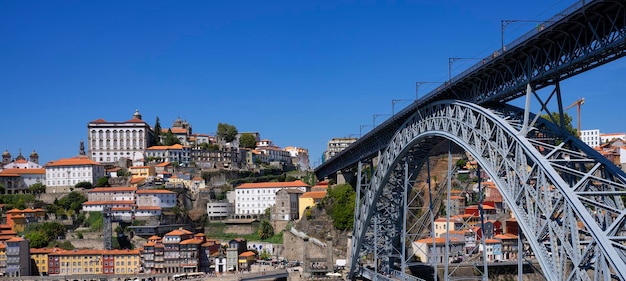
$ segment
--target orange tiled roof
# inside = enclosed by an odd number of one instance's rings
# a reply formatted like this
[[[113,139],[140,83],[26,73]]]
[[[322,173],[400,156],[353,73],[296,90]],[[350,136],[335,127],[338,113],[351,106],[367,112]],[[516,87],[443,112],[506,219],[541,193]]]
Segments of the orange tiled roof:
[[[150,237],[149,236],[148,240],[159,240],[162,238],[156,235],[154,235]]]
[[[433,238],[431,237],[428,237],[415,241],[417,243],[425,243],[432,244],[433,240]],[[436,237],[438,238],[434,238],[435,244],[440,245],[442,245],[446,243],[446,239],[442,237]],[[465,242],[454,238],[452,238],[451,240],[450,238],[450,243],[456,243]]]
[[[153,210],[161,210],[162,208],[158,206],[140,206],[135,209],[139,211],[146,210],[144,211]]]
[[[273,182],[251,183],[245,183],[240,185],[236,187],[236,189],[249,188],[274,188],[295,187],[310,187],[309,185],[300,180],[295,180],[297,181],[289,182]]]
[[[10,239],[5,242],[18,242],[25,241],[25,239],[20,237],[14,237]]]
[[[250,251],[246,251],[248,252],[244,252],[239,255],[240,257],[244,257],[255,256],[254,252]]]
[[[132,118],[134,119],[127,120],[126,123],[147,123],[144,120],[136,118]]]
[[[144,177],[133,177],[132,179],[131,177],[130,184],[135,184],[140,183],[144,181],[145,181],[146,178]]]
[[[131,200],[121,200],[119,201],[88,201],[83,203],[83,205],[111,205],[118,204],[116,205],[122,204],[135,205],[135,201]]]
[[[492,244],[496,244],[501,243],[501,240],[495,239],[487,239],[486,238],[485,243]]]
[[[175,229],[177,230],[173,230],[165,234],[165,236],[177,236],[181,235],[192,234],[191,232],[184,229]]]
[[[160,150],[177,149],[182,149],[189,146],[183,146],[179,144],[175,144],[171,146],[152,146],[146,149],[147,150]]]
[[[156,166],[160,167],[164,167],[170,165],[170,162],[164,162],[156,165]]]
[[[26,168],[22,169],[16,168],[11,168],[9,169],[5,169],[0,172],[0,176],[2,176],[6,174],[14,174],[18,176],[24,174],[40,174],[45,175],[45,169],[41,168]],[[13,176],[15,175],[10,175]]]
[[[513,240],[513,239],[517,240],[518,238],[518,236],[510,233],[506,233],[504,234],[499,234],[494,236],[494,238],[504,240]]]
[[[202,244],[203,242],[203,241],[196,239],[193,238],[185,240],[180,243],[181,245],[194,244]]]
[[[137,188],[135,187],[101,187],[99,188],[95,188],[89,191],[89,193],[106,192],[132,192],[137,191]]]
[[[77,157],[68,158],[64,158],[57,161],[53,161],[48,163],[45,165],[46,167],[55,166],[71,166],[92,165],[101,165],[85,156],[75,156]]]
[[[320,199],[325,197],[327,193],[326,191],[317,191],[315,192],[306,192],[299,197],[302,198],[307,198]]]
[[[60,249],[58,248],[30,248],[30,253],[33,254],[45,254],[54,252]]]
[[[91,123],[107,123],[107,121],[101,118],[98,119],[90,122]]]
[[[161,189],[148,189],[146,190],[137,190],[136,193],[137,195],[144,194],[177,194],[174,192],[169,190]]]

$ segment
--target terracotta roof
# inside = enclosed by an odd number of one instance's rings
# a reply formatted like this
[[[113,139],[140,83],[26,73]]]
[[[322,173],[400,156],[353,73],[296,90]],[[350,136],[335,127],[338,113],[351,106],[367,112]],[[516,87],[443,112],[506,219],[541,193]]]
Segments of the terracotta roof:
[[[501,240],[495,239],[487,239],[486,238],[485,243],[490,244],[497,244],[501,243]]]
[[[189,146],[183,146],[179,144],[175,144],[171,146],[152,146],[146,149],[147,150],[161,150],[178,149],[182,149]]]
[[[196,239],[193,238],[185,240],[180,243],[181,245],[194,244],[202,244],[203,242],[203,241]]]
[[[119,205],[123,204],[134,205],[135,203],[135,201],[131,200],[122,200],[118,201],[88,201],[83,203],[83,205]]]
[[[133,177],[132,179],[131,177],[130,184],[135,184],[140,183],[144,181],[145,181],[146,178],[144,177]]]
[[[91,123],[107,123],[107,121],[101,118],[98,119],[90,122]]]
[[[139,211],[158,210],[162,210],[162,208],[158,206],[140,206],[135,209]]]
[[[494,236],[494,238],[504,240],[513,240],[513,239],[517,240],[518,238],[518,236],[510,233],[505,233],[507,234],[499,234]]]
[[[155,166],[162,167],[167,166],[171,164],[170,162],[164,162],[159,164],[158,164]]]
[[[159,240],[162,238],[156,235],[154,235],[150,237],[149,236],[148,240]]]
[[[18,242],[25,241],[25,239],[20,237],[14,237],[10,239],[5,242]]]
[[[55,166],[70,166],[91,165],[101,165],[85,156],[75,156],[77,157],[68,158],[64,158],[57,161],[53,161],[48,163],[45,165],[46,167]]]
[[[203,181],[204,179],[200,177],[195,177],[191,180],[196,181]]]
[[[137,188],[135,187],[101,187],[99,188],[95,188],[89,191],[89,193],[108,192],[133,192],[137,191]]]
[[[136,118],[132,118],[134,119],[127,120],[126,123],[147,123],[144,120]]]
[[[246,251],[248,252],[244,252],[239,255],[240,257],[244,257],[255,256],[255,253],[251,251]]]
[[[433,240],[433,238],[431,237],[428,237],[415,241],[417,243],[421,243],[432,244]],[[446,239],[442,237],[437,237],[439,238],[434,238],[435,244],[440,245],[442,245],[446,243]],[[454,238],[452,238],[451,240],[450,238],[450,243],[456,243],[465,242]]]
[[[296,187],[310,187],[309,185],[300,180],[295,180],[297,181],[289,182],[273,182],[251,183],[245,183],[240,185],[236,187],[236,189],[251,188],[275,188]]]
[[[57,248],[30,248],[30,253],[33,254],[45,254],[54,252],[61,249]]]
[[[302,198],[307,198],[320,199],[325,197],[327,193],[326,191],[317,191],[315,192],[306,192],[299,197]]]
[[[130,207],[114,207],[110,209],[113,211],[130,211],[133,209]]]
[[[165,234],[165,236],[176,236],[192,234],[191,232],[184,229],[178,229],[171,231]]]
[[[136,193],[137,195],[144,194],[177,194],[174,192],[169,190],[161,189],[148,189],[146,190],[137,190]]]
[[[18,168],[12,168],[8,169],[5,169],[0,172],[0,176],[2,176],[5,174],[17,174],[18,176],[24,174],[38,174],[45,175],[45,169],[41,168],[37,169],[38,168],[26,168],[22,169]]]

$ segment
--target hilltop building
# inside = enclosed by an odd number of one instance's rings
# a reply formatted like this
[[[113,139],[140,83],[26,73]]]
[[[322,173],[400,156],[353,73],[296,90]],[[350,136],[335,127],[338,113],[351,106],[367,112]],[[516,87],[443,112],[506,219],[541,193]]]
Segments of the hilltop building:
[[[98,179],[105,175],[105,170],[103,166],[84,155],[80,155],[75,157],[62,159],[50,162],[45,165],[46,193],[69,192],[71,187],[80,182],[88,182],[92,184],[96,184]]]
[[[333,157],[342,151],[350,145],[358,140],[358,138],[333,138],[328,142],[328,146],[326,151],[324,153],[324,157],[322,160],[323,162]]]
[[[143,158],[144,149],[150,146],[153,142],[154,134],[151,128],[143,119],[141,115],[137,109],[131,119],[123,122],[110,122],[103,119],[98,119],[88,123],[88,151],[87,156],[94,161],[101,163],[112,164],[123,158],[133,160],[137,158]]]
[[[291,182],[274,182],[252,183],[245,183],[235,187],[235,215],[256,215],[263,214],[265,210],[275,205],[276,201],[276,193],[283,188],[293,188],[298,189],[303,192],[307,192],[310,187],[309,185],[299,180]],[[297,211],[297,206],[295,210]]]

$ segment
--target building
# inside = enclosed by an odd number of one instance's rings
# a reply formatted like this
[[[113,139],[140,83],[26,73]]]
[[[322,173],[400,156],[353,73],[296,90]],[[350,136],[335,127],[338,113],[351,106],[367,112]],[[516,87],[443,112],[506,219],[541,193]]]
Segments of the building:
[[[137,188],[133,187],[103,187],[99,188],[95,188],[88,191],[88,202],[103,201],[134,201]]]
[[[154,162],[158,163],[167,162],[176,162],[179,166],[183,166],[188,167],[191,162],[191,151],[189,146],[184,146],[179,144],[175,144],[170,146],[151,146],[145,150],[145,155],[149,162]]]
[[[227,201],[217,201],[213,202],[207,202],[207,210],[208,220],[210,221],[227,219],[229,216],[235,213],[235,209],[234,204]]]
[[[267,161],[267,163],[273,162],[277,162],[285,164],[291,164],[293,163],[290,152],[282,149],[279,147],[273,144],[274,143],[270,140],[265,139],[257,142],[257,146],[255,150],[266,157],[258,159],[266,159],[263,161]]]
[[[293,164],[298,170],[303,171],[309,170],[310,168],[309,156],[308,149],[291,146],[289,146],[284,148],[285,151],[289,152],[290,156],[292,160]]]
[[[154,207],[159,207],[162,209],[168,209],[172,208],[176,206],[177,198],[177,193],[175,192],[163,189],[154,189],[150,190],[138,190],[135,192],[136,196],[136,203],[138,207],[145,207],[149,206]]]
[[[133,166],[128,169],[130,173],[132,178],[153,178],[156,176],[155,167],[153,166]]]
[[[600,145],[602,143],[600,137],[600,133],[599,129],[595,129],[591,130],[581,130],[580,135],[580,139],[586,144],[591,147],[596,147]]]
[[[446,238],[436,238],[429,237],[412,242],[413,255],[420,261],[425,263],[432,264],[435,262],[439,264],[451,262],[463,255],[464,251],[464,241],[452,238],[450,239],[449,243],[450,247],[448,252],[449,256],[445,256]]]
[[[26,193],[31,185],[39,183],[40,184],[45,185],[46,181],[46,174],[45,169],[41,168],[7,168],[0,171],[0,185],[4,186],[6,194],[13,194]],[[12,166],[11,164],[6,166]]]
[[[75,157],[62,159],[50,162],[45,165],[46,187],[46,193],[69,192],[70,188],[80,182],[88,182],[95,186],[99,178],[104,177],[105,173],[105,167],[83,155],[80,155]]]
[[[296,220],[300,218],[299,213],[299,197],[305,192],[297,188],[284,188],[276,192],[275,204],[271,211],[271,220],[278,220],[287,221]]]
[[[600,134],[600,144],[608,143],[608,142],[619,139],[619,140],[626,141],[626,133],[602,133],[604,134]]]
[[[29,245],[29,241],[23,238],[18,237],[14,237],[6,241],[6,270],[5,275],[10,277],[27,276],[31,274],[30,249]]]
[[[42,276],[48,274],[48,255],[54,252],[62,250],[58,248],[30,248],[30,257],[35,268],[31,268],[31,276]]]
[[[30,155],[28,160],[23,156],[20,149],[19,155],[15,159],[11,159],[11,154],[6,149],[2,155],[2,161],[0,164],[0,171],[4,169],[10,169],[14,168],[25,169],[40,169],[43,167],[39,163],[39,157],[38,153],[34,150]]]
[[[357,140],[357,138],[333,138],[328,142],[328,146],[326,151],[324,153],[324,159],[322,159],[323,162],[333,157],[342,151]]]
[[[327,195],[327,191],[312,191],[310,192],[306,192],[302,194],[299,198],[299,216],[301,219],[304,215],[305,217],[305,212],[307,208],[311,208],[316,205],[320,203],[323,198]]]
[[[184,122],[179,116],[172,124],[172,128],[162,128],[159,136],[160,138],[159,142],[164,144],[165,137],[167,133],[171,131],[171,132],[179,141],[182,145],[189,146],[194,144],[191,142],[192,132],[192,128],[190,124],[185,120]]]
[[[226,251],[226,263],[228,271],[239,271],[239,255],[247,251],[247,241],[242,238],[236,238],[228,241],[228,247]]]
[[[134,160],[137,158],[143,158],[144,149],[150,146],[154,141],[154,134],[151,128],[143,119],[141,115],[137,109],[131,119],[123,122],[109,122],[102,119],[95,120],[88,123],[88,155],[90,159],[99,163],[103,163],[112,164],[123,158]]]
[[[276,192],[284,188],[295,188],[299,189],[303,192],[307,192],[310,186],[299,180],[291,182],[275,182],[253,183],[245,183],[240,185],[235,188],[235,200],[236,204],[235,209],[235,214],[240,215],[245,215],[254,214],[256,215],[264,213],[266,209],[271,208],[276,202]]]
[[[189,231],[181,228],[176,230],[171,231],[165,234],[162,239],[162,243],[164,247],[164,260],[163,273],[179,273],[185,271],[181,267],[181,253],[180,251],[181,247],[180,243],[188,239],[191,239],[194,234]]]
[[[109,250],[78,249],[74,250],[69,250],[65,251],[61,250],[48,253],[48,275],[69,275],[92,274],[124,274],[133,275],[139,273],[141,267],[140,263],[139,250]]]

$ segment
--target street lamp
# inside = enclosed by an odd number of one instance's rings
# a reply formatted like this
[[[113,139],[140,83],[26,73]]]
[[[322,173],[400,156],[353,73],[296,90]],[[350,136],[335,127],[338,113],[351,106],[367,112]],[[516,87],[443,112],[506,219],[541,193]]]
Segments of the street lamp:
[[[449,63],[448,67],[449,73],[449,82],[447,83],[451,84],[451,78],[452,80],[451,74],[451,70],[452,66],[456,61],[463,60],[480,60],[483,58],[469,57],[451,57],[453,58],[449,58]]]
[[[389,114],[373,114],[373,121],[372,125],[374,129],[376,126],[376,125],[375,121],[377,117],[384,116],[389,116]]]
[[[414,100],[400,99],[392,99],[392,116],[395,116],[395,104],[399,102],[407,102],[412,101]]]
[[[417,101],[419,96],[418,93],[419,88],[421,85],[428,84],[441,84],[445,82],[416,82],[416,96],[415,100]]]
[[[504,39],[504,32],[507,26],[511,24],[512,23],[520,22],[525,23],[549,23],[554,21],[531,20],[501,20],[501,48],[502,54],[505,50]],[[542,30],[544,26],[542,24],[540,32]]]

